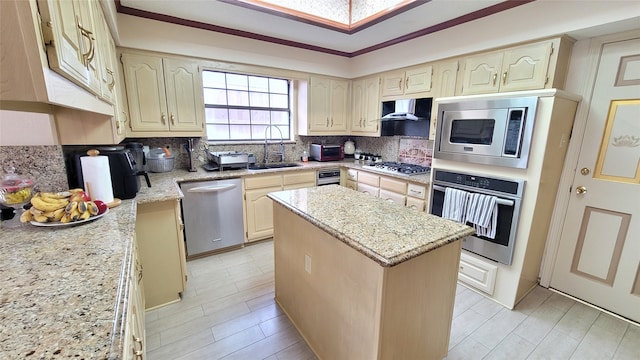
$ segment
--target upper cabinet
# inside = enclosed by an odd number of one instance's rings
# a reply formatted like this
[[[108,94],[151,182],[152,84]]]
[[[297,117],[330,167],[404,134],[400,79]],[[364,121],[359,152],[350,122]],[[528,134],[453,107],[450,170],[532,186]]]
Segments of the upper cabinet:
[[[46,0],[39,0],[38,4],[43,23],[42,31],[47,49],[47,54],[50,68],[71,81],[96,94],[100,94],[100,84],[99,61],[96,36],[99,36],[94,13],[96,12],[95,1],[77,0],[62,1]]]
[[[204,132],[204,105],[201,75],[196,61],[182,58],[169,58],[145,54],[123,53],[122,58],[129,110],[130,125],[129,136],[202,136]]]
[[[433,67],[430,65],[423,65],[421,66],[404,70],[389,72],[382,75],[382,96],[383,100],[390,97],[395,98],[406,95],[412,94],[427,93],[432,90],[432,83]]]
[[[455,92],[458,75],[459,63],[457,60],[450,60],[446,61],[442,61],[434,64],[434,97],[447,97],[454,96]],[[431,140],[435,140],[436,125],[437,119],[437,108],[436,110],[437,103],[434,103],[432,108],[430,129],[429,138]]]
[[[461,94],[466,95],[541,89],[548,88],[563,88],[566,75],[566,71],[572,45],[572,41],[567,38],[557,38],[512,48],[470,56],[464,59],[464,67],[463,84]]]
[[[349,106],[350,100],[349,94],[350,82],[349,80],[336,79],[312,76],[309,81],[306,114],[301,114],[299,125],[299,133],[302,135],[328,135],[347,134],[348,128],[347,126],[350,112]]]
[[[381,110],[380,95],[380,77],[376,77],[354,80],[352,84],[352,105],[351,128],[351,134],[359,136],[380,136],[380,115]]]

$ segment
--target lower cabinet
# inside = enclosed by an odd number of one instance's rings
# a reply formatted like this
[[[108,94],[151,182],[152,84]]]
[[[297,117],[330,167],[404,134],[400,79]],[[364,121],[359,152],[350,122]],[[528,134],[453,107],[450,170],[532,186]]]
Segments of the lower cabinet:
[[[168,200],[149,203],[138,204],[136,223],[136,235],[140,252],[140,262],[145,271],[145,292],[146,308],[150,309],[180,300],[181,293],[185,290],[186,282],[186,261],[181,213],[179,200]]]
[[[359,170],[351,169],[343,169],[341,172],[341,182],[342,186],[390,201],[420,211],[426,211],[428,200],[428,189],[426,185],[410,183],[402,179],[394,178]]]
[[[273,237],[273,206],[272,201],[267,195],[271,192],[309,187],[314,187],[316,184],[316,173],[313,169],[312,171],[294,172],[289,172],[283,174],[245,177],[243,181],[245,217],[245,234],[247,242],[255,241]]]
[[[458,280],[463,283],[473,287],[486,293],[492,295],[494,291],[497,272],[497,266],[481,260],[462,252],[461,255],[459,267],[459,273]]]
[[[140,262],[138,247],[134,246],[133,258],[130,264],[131,268],[129,272],[130,276],[128,280],[130,282],[126,313],[126,321],[124,325],[124,334],[122,352],[122,359],[140,359],[146,357],[145,324],[145,304],[142,266]]]

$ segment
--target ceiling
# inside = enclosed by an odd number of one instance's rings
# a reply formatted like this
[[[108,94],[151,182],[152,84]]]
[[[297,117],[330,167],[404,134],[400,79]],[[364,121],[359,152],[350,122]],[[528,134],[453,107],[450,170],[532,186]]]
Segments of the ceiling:
[[[266,12],[235,5],[215,0],[115,0],[118,12],[138,16],[190,26],[292,46],[344,56],[352,57],[416,37],[421,36],[498,12],[533,1],[529,0],[508,1],[500,0],[431,0],[353,33],[346,33]]]

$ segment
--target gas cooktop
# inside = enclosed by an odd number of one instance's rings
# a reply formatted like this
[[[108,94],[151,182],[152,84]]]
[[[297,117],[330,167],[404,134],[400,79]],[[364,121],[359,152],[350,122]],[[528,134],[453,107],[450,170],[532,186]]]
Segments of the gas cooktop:
[[[362,166],[367,169],[381,172],[388,173],[407,175],[419,175],[428,173],[432,169],[429,167],[407,163],[389,162],[380,162],[369,165]]]

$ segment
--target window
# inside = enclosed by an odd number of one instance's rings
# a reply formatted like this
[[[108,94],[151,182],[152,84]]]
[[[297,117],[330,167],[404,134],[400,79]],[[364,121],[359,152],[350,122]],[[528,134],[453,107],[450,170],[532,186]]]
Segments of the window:
[[[203,71],[203,78],[206,131],[208,140],[215,141],[262,141],[266,138],[270,140],[275,139],[279,140],[282,136],[286,140],[291,139],[290,84],[290,80],[260,76],[210,71]]]

